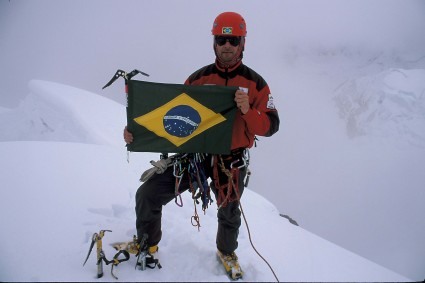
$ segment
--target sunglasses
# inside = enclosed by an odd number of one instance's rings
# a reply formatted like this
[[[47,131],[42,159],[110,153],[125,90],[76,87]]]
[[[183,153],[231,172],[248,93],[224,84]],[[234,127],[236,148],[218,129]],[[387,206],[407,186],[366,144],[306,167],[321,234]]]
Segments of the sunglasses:
[[[225,45],[227,41],[233,46],[235,47],[239,45],[241,41],[241,37],[231,36],[215,36],[215,41],[217,45],[221,46]]]

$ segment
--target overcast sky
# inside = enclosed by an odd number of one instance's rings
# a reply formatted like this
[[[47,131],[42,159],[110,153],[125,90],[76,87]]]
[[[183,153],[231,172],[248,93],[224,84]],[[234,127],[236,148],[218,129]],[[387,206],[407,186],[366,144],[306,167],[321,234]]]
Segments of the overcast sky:
[[[220,12],[231,10],[240,12],[246,18],[248,29],[246,53],[246,63],[265,69],[264,65],[275,62],[288,46],[308,46],[316,43],[324,46],[347,45],[356,45],[389,49],[394,48],[411,48],[423,46],[424,39],[423,35],[418,36],[417,31],[425,29],[425,2],[420,0],[356,0],[286,1],[278,0],[255,1],[251,0],[227,1],[204,1],[192,0],[172,1],[142,0],[138,1],[98,0],[36,0],[32,1],[12,0],[0,0],[0,106],[15,107],[27,92],[27,82],[31,79],[42,79],[69,84],[117,99],[113,94],[122,90],[117,86],[101,92],[102,87],[119,67],[128,70],[139,68],[151,74],[151,81],[182,83],[190,73],[213,60],[212,41],[210,32],[213,19]],[[257,55],[256,59],[249,56],[250,51]]]

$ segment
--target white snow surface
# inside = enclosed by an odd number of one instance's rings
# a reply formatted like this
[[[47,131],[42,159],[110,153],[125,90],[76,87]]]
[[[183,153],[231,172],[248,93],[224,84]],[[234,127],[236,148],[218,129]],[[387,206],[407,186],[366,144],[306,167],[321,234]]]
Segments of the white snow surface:
[[[0,165],[2,169],[0,176],[1,190],[0,207],[2,214],[0,240],[0,281],[115,281],[109,272],[110,266],[104,267],[104,278],[96,279],[95,251],[83,268],[83,263],[88,251],[92,235],[102,229],[113,230],[102,238],[106,255],[110,260],[116,252],[108,245],[116,241],[130,240],[135,233],[134,195],[139,185],[140,174],[149,167],[149,160],[158,158],[158,154],[140,153],[131,153],[129,163],[122,139],[122,129],[125,122],[125,107],[95,94],[72,87],[50,82],[34,80],[29,83],[30,93],[16,109],[1,109],[0,114]],[[248,188],[242,197],[242,204],[254,244],[260,253],[267,259],[281,281],[409,281],[409,279],[355,254],[288,222],[268,200]],[[184,193],[183,197],[184,205],[181,209],[172,202],[163,208],[163,239],[160,243],[158,256],[163,268],[143,271],[135,270],[135,256],[113,269],[119,281],[229,281],[215,255],[216,213],[215,203],[204,214],[200,214],[201,227],[199,232],[190,222],[194,209],[190,194]],[[243,281],[275,281],[273,274],[251,247],[246,225],[242,223],[237,253],[245,273]],[[261,173],[254,172],[253,179],[261,178]],[[398,71],[392,70],[386,75],[398,75]],[[411,98],[420,99],[415,91]],[[408,76],[421,75],[422,70]]]
[[[366,136],[371,136],[395,139],[400,139],[409,144],[416,146],[425,147],[425,122],[425,69],[419,69],[408,70],[402,69],[389,69],[374,75],[353,79],[343,84],[337,91],[338,94],[335,99],[340,110],[340,116],[347,122],[347,132],[349,137]]]

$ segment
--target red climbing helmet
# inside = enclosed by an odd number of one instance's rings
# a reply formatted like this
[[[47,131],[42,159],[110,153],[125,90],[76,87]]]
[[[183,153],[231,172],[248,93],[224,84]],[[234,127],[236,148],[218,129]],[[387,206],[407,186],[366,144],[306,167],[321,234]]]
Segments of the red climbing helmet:
[[[213,35],[236,36],[246,36],[247,33],[245,20],[240,14],[233,12],[225,12],[218,15],[213,23],[212,32]]]

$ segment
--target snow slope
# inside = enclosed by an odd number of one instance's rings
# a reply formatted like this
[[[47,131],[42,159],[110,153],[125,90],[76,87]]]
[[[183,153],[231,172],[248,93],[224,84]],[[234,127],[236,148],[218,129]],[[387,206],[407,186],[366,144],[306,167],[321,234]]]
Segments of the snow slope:
[[[258,144],[262,154],[254,154],[253,172],[261,172],[261,178],[252,182],[253,190],[267,198],[282,212],[291,216],[304,228],[328,240],[415,280],[423,280],[425,259],[425,208],[422,204],[425,197],[425,173],[425,150],[422,139],[424,132],[424,100],[425,79],[423,74],[425,59],[421,54],[410,54],[406,52],[388,52],[350,46],[323,47],[295,45],[292,49],[288,49],[282,61],[275,63],[283,67],[279,74],[267,74],[281,117],[281,130],[271,139],[261,138]],[[360,130],[354,135],[349,135],[351,129]],[[350,123],[353,119],[356,123],[354,128]],[[278,157],[279,164],[271,162]],[[264,171],[264,164],[271,164]]]
[[[6,141],[25,140],[56,141],[64,141],[99,144],[122,145],[117,139],[110,139],[122,130],[122,126],[125,121],[125,108],[115,102],[105,99],[99,106],[98,95],[82,90],[78,90],[72,87],[61,87],[57,84],[52,82],[41,83],[37,81],[30,81],[29,85],[31,92],[20,104],[16,110],[6,112],[0,122],[0,126],[3,131],[0,134],[0,140]],[[110,113],[121,113],[118,116],[113,118],[109,117]],[[56,99],[51,99],[52,95]]]
[[[0,111],[1,124],[0,163],[1,168],[0,181],[2,185],[0,202],[1,216],[0,248],[2,252],[0,263],[0,281],[112,281],[108,266],[102,279],[96,279],[95,259],[93,255],[84,267],[82,265],[88,251],[92,234],[102,229],[113,230],[104,236],[104,249],[107,257],[111,258],[115,253],[107,243],[130,239],[135,232],[134,195],[139,184],[138,179],[142,171],[148,168],[149,160],[157,158],[157,154],[131,154],[129,164],[121,136],[125,118],[125,107],[99,96],[67,86],[41,81],[30,81],[30,94],[17,109]],[[248,189],[243,196],[242,203],[255,246],[270,263],[281,281],[410,281],[404,277],[335,245],[297,226],[290,224],[268,200]],[[216,218],[213,204],[204,215],[200,215],[201,228],[199,232],[189,223],[194,209],[189,194],[184,194],[184,205],[182,209],[171,203],[163,209],[163,239],[160,244],[159,258],[163,267],[159,270],[138,271],[134,269],[135,258],[116,267],[114,273],[119,277],[119,281],[228,281],[215,257],[215,242]],[[250,245],[246,228],[244,223],[240,231],[238,255],[245,272],[245,281],[274,281],[274,277],[266,265],[255,253]]]

